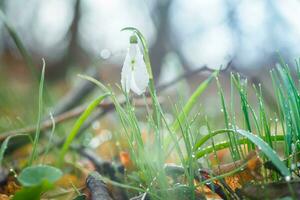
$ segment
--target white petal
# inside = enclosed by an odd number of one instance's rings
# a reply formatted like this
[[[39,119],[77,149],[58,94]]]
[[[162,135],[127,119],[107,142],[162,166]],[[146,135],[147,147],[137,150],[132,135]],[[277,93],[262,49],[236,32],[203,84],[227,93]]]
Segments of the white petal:
[[[130,44],[128,51],[129,55],[131,58],[131,59],[135,59],[136,57],[140,52],[138,44]]]
[[[137,55],[136,61],[133,73],[131,79],[131,88],[135,93],[139,95],[145,92],[146,89],[148,85],[149,79],[149,74],[148,74],[145,62],[144,62],[142,54],[141,53]]]
[[[127,93],[130,91],[130,86],[132,74],[131,65],[131,59],[129,54],[129,50],[128,52],[125,59],[122,69],[121,76],[121,85],[123,90]]]
[[[138,87],[135,80],[133,76],[132,75],[131,83],[130,87],[132,91],[138,95],[140,95],[145,92],[145,89],[143,90]]]

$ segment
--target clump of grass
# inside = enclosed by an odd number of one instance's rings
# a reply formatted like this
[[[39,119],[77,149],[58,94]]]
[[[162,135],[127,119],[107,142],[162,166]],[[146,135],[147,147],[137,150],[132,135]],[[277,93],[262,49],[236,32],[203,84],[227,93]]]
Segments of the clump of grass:
[[[85,77],[111,93],[111,98],[115,105],[116,110],[123,128],[123,132],[128,143],[130,156],[139,174],[138,179],[138,185],[126,187],[140,188],[136,190],[146,192],[155,199],[173,198],[174,193],[169,190],[177,190],[176,185],[171,185],[169,179],[165,171],[165,162],[169,155],[169,149],[173,150],[177,153],[180,163],[176,163],[183,167],[183,173],[187,181],[176,183],[183,186],[187,189],[190,199],[195,199],[195,188],[194,179],[200,166],[197,160],[200,158],[212,153],[216,154],[218,150],[229,148],[233,160],[243,159],[244,155],[254,150],[262,152],[265,160],[270,160],[273,165],[277,168],[283,177],[291,177],[290,170],[281,159],[278,154],[273,150],[275,142],[288,142],[285,138],[284,133],[277,135],[272,135],[266,107],[263,100],[263,93],[260,87],[254,87],[258,101],[258,110],[254,109],[248,99],[248,91],[247,80],[242,78],[238,75],[231,74],[231,88],[236,90],[240,98],[240,111],[234,111],[232,104],[230,110],[227,108],[223,91],[217,79],[218,86],[221,102],[222,111],[224,115],[225,129],[213,131],[209,129],[209,134],[202,137],[194,137],[195,128],[189,115],[194,105],[198,102],[198,98],[206,89],[212,79],[219,72],[216,72],[199,86],[185,105],[181,107],[175,106],[176,112],[174,118],[174,122],[170,124],[165,118],[165,112],[158,102],[155,90],[149,84],[150,93],[153,103],[153,112],[147,109],[146,116],[148,124],[147,133],[153,136],[153,141],[144,141],[142,137],[142,131],[140,125],[140,121],[135,112],[134,104],[132,103],[130,94],[124,93],[126,101],[124,106],[119,103],[114,92],[96,80],[89,77]],[[215,177],[212,174],[212,178],[199,183],[202,185],[216,179],[221,179],[227,176],[230,176],[243,170],[246,166],[242,166],[235,170]],[[236,112],[241,112],[243,116],[243,128],[238,128],[236,120]],[[142,44],[146,41],[141,34],[136,29],[130,28],[133,32],[137,34],[141,40]],[[216,142],[213,137],[224,134],[228,135],[220,142]],[[130,179],[131,175],[127,177],[127,182],[137,182]],[[212,141],[212,146],[207,146],[208,141]],[[147,65],[151,68],[150,61]],[[291,90],[294,94],[297,90]],[[101,179],[108,181],[105,177]],[[148,52],[144,50],[144,55]],[[275,81],[280,81],[277,77]],[[114,184],[118,184],[112,181],[110,182]],[[293,82],[290,80],[289,85]],[[282,95],[282,91],[278,92]]]

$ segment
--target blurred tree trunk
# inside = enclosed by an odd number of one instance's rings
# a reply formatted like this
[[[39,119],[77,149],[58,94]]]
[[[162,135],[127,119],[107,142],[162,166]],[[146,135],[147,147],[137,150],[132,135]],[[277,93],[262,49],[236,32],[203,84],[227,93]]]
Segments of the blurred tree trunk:
[[[77,39],[78,37],[78,28],[80,17],[80,1],[82,0],[75,0],[74,7],[74,16],[68,34],[66,35],[70,37],[69,47],[68,45],[68,47],[65,56],[58,62],[51,64],[52,65],[47,68],[49,69],[48,73],[48,77],[51,79],[63,78],[66,74],[67,70],[70,66],[81,66],[85,67],[89,64],[89,60],[88,56],[82,49],[78,43]]]
[[[165,57],[169,50],[170,44],[170,32],[169,17],[168,19],[169,14],[169,10],[171,2],[171,0],[167,0],[169,1],[157,1],[157,3],[155,9],[153,9],[152,18],[156,26],[157,36],[156,34],[156,39],[154,43],[150,48],[150,54],[152,66],[153,74],[155,79],[158,80],[160,76],[162,65]]]

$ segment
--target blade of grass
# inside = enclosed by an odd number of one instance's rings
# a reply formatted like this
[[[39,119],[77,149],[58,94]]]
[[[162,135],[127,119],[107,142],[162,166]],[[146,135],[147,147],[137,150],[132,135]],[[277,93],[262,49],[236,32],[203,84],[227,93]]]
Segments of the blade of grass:
[[[44,86],[45,68],[45,61],[43,58],[43,64],[41,76],[39,87],[38,111],[37,125],[36,130],[33,146],[32,151],[32,153],[29,160],[28,164],[29,166],[32,165],[33,160],[35,160],[37,152],[37,146],[40,134],[41,119],[43,110],[43,90]]]
[[[85,121],[90,115],[95,108],[108,96],[111,95],[108,93],[106,93],[100,96],[89,104],[86,109],[81,115],[73,127],[63,145],[60,151],[58,162],[58,164],[60,167],[63,163],[65,155],[67,152],[69,148],[69,147],[75,138],[78,132]]]
[[[222,112],[224,113],[224,117],[225,127],[227,129],[231,128],[229,126],[229,117],[225,102],[224,93],[219,81],[218,77],[216,77],[216,80],[218,88],[220,98],[222,107]],[[235,140],[234,136],[232,137],[233,136],[228,133],[227,136],[229,140],[230,144],[230,148],[229,149],[233,158],[233,160],[238,159],[240,156],[238,151],[238,147],[236,143],[235,144]]]

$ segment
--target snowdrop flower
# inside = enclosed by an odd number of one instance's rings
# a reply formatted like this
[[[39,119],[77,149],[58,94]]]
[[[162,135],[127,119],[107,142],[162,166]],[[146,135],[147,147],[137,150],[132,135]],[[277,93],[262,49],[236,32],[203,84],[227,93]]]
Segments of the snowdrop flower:
[[[149,76],[144,59],[137,42],[137,37],[135,36],[131,36],[130,39],[130,44],[123,66],[121,74],[121,85],[124,91],[127,93],[131,90],[138,95],[140,95],[145,92],[147,86],[149,81]]]

